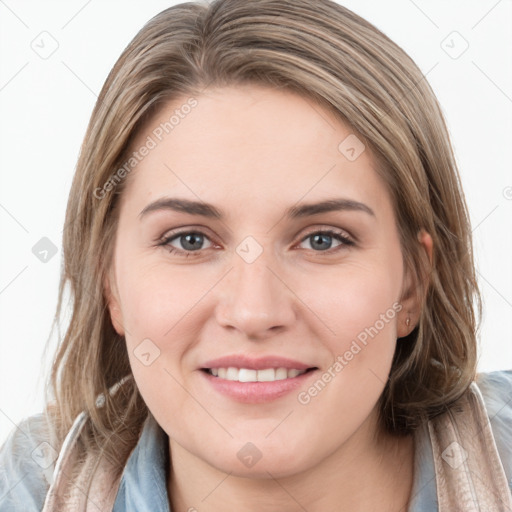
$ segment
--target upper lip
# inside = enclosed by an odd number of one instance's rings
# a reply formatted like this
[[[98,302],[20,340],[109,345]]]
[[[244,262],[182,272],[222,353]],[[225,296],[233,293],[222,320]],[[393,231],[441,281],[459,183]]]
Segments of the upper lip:
[[[306,370],[310,368],[315,368],[315,366],[306,364],[295,360],[275,355],[269,355],[261,357],[251,357],[247,355],[240,354],[236,355],[224,356],[219,358],[207,361],[201,365],[201,369],[222,368],[234,367],[239,369],[242,368],[258,370],[272,368],[282,368],[302,370]]]

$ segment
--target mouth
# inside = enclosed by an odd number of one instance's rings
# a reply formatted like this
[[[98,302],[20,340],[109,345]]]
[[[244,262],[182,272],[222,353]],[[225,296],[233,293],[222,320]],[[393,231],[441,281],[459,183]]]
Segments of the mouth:
[[[206,367],[201,368],[199,374],[204,376],[205,385],[232,401],[244,404],[258,404],[269,403],[281,398],[284,400],[286,396],[293,396],[293,392],[297,393],[300,388],[308,386],[317,373],[318,367],[310,367],[305,369],[278,367],[262,368],[258,369],[250,368],[240,368],[229,366],[215,366],[210,368]]]
[[[297,360],[276,354],[255,354],[239,353],[237,354],[229,354],[222,357],[205,361],[197,368],[200,375],[204,376],[203,381],[207,388],[212,389],[227,398],[236,402],[250,404],[270,402],[291,394],[299,388],[308,384],[319,367]]]
[[[311,367],[306,369],[288,368],[282,367],[257,369],[230,367],[216,367],[214,368],[201,368],[202,371],[216,378],[230,381],[246,383],[263,382],[273,382],[288,379],[293,379],[302,375],[318,369],[317,367]]]

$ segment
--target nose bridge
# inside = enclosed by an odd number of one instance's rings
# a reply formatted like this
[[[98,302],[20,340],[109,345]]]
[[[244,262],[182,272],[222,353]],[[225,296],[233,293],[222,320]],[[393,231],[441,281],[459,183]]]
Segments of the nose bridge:
[[[222,325],[235,327],[249,335],[257,335],[278,326],[284,326],[293,321],[293,311],[290,292],[279,277],[279,273],[271,247],[264,247],[252,237],[247,237],[236,249],[236,254],[233,255],[233,267],[227,276],[222,288],[221,299],[218,305],[218,320]]]

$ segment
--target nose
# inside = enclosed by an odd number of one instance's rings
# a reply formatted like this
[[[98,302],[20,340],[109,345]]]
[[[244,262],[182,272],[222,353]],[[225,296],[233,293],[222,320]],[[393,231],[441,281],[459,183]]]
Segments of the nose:
[[[282,272],[271,258],[267,257],[265,251],[252,263],[247,262],[236,254],[233,258],[233,267],[223,280],[219,291],[220,295],[216,309],[216,315],[217,321],[221,326],[239,331],[249,338],[256,339],[263,339],[292,325],[296,320],[294,305],[294,295],[291,288]]]

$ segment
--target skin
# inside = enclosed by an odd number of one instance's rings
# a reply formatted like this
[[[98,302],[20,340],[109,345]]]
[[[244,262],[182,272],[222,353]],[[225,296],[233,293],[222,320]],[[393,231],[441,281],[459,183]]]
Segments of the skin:
[[[413,475],[413,437],[394,438],[379,431],[376,403],[385,386],[397,340],[410,332],[419,320],[420,308],[413,278],[405,274],[390,194],[374,169],[374,161],[368,149],[352,162],[337,147],[353,131],[319,106],[295,94],[256,86],[241,86],[207,90],[197,97],[198,105],[135,167],[123,192],[111,276],[104,282],[113,325],[126,339],[133,374],[146,404],[168,436],[171,461],[167,481],[172,511],[223,511],[230,510],[263,511],[328,510],[373,511],[399,510],[409,502]],[[306,389],[348,349],[355,338],[397,302],[403,306],[350,362],[307,404],[299,404],[296,391],[266,404],[241,404],[213,390],[198,369],[203,361],[229,354],[279,354],[321,369],[301,390]],[[206,201],[227,212],[223,221],[169,210],[153,211],[139,219],[140,212],[153,201],[164,196]],[[297,219],[282,217],[289,206],[341,197],[363,202],[374,211],[374,216],[361,211],[335,211]],[[139,131],[132,148],[139,148],[161,122],[165,122],[188,98],[184,97],[167,104]],[[191,244],[176,235],[169,245],[192,254],[188,257],[171,253],[157,241],[179,227],[186,233],[201,231],[206,236]],[[248,235],[253,237],[264,251],[250,264],[235,251]],[[133,351],[146,338],[161,352],[149,366],[143,365]],[[323,251],[310,235],[331,228],[354,240],[353,247],[328,236]],[[249,440],[262,454],[261,460],[247,468],[236,455]],[[417,241],[432,258],[432,238],[422,230]]]

